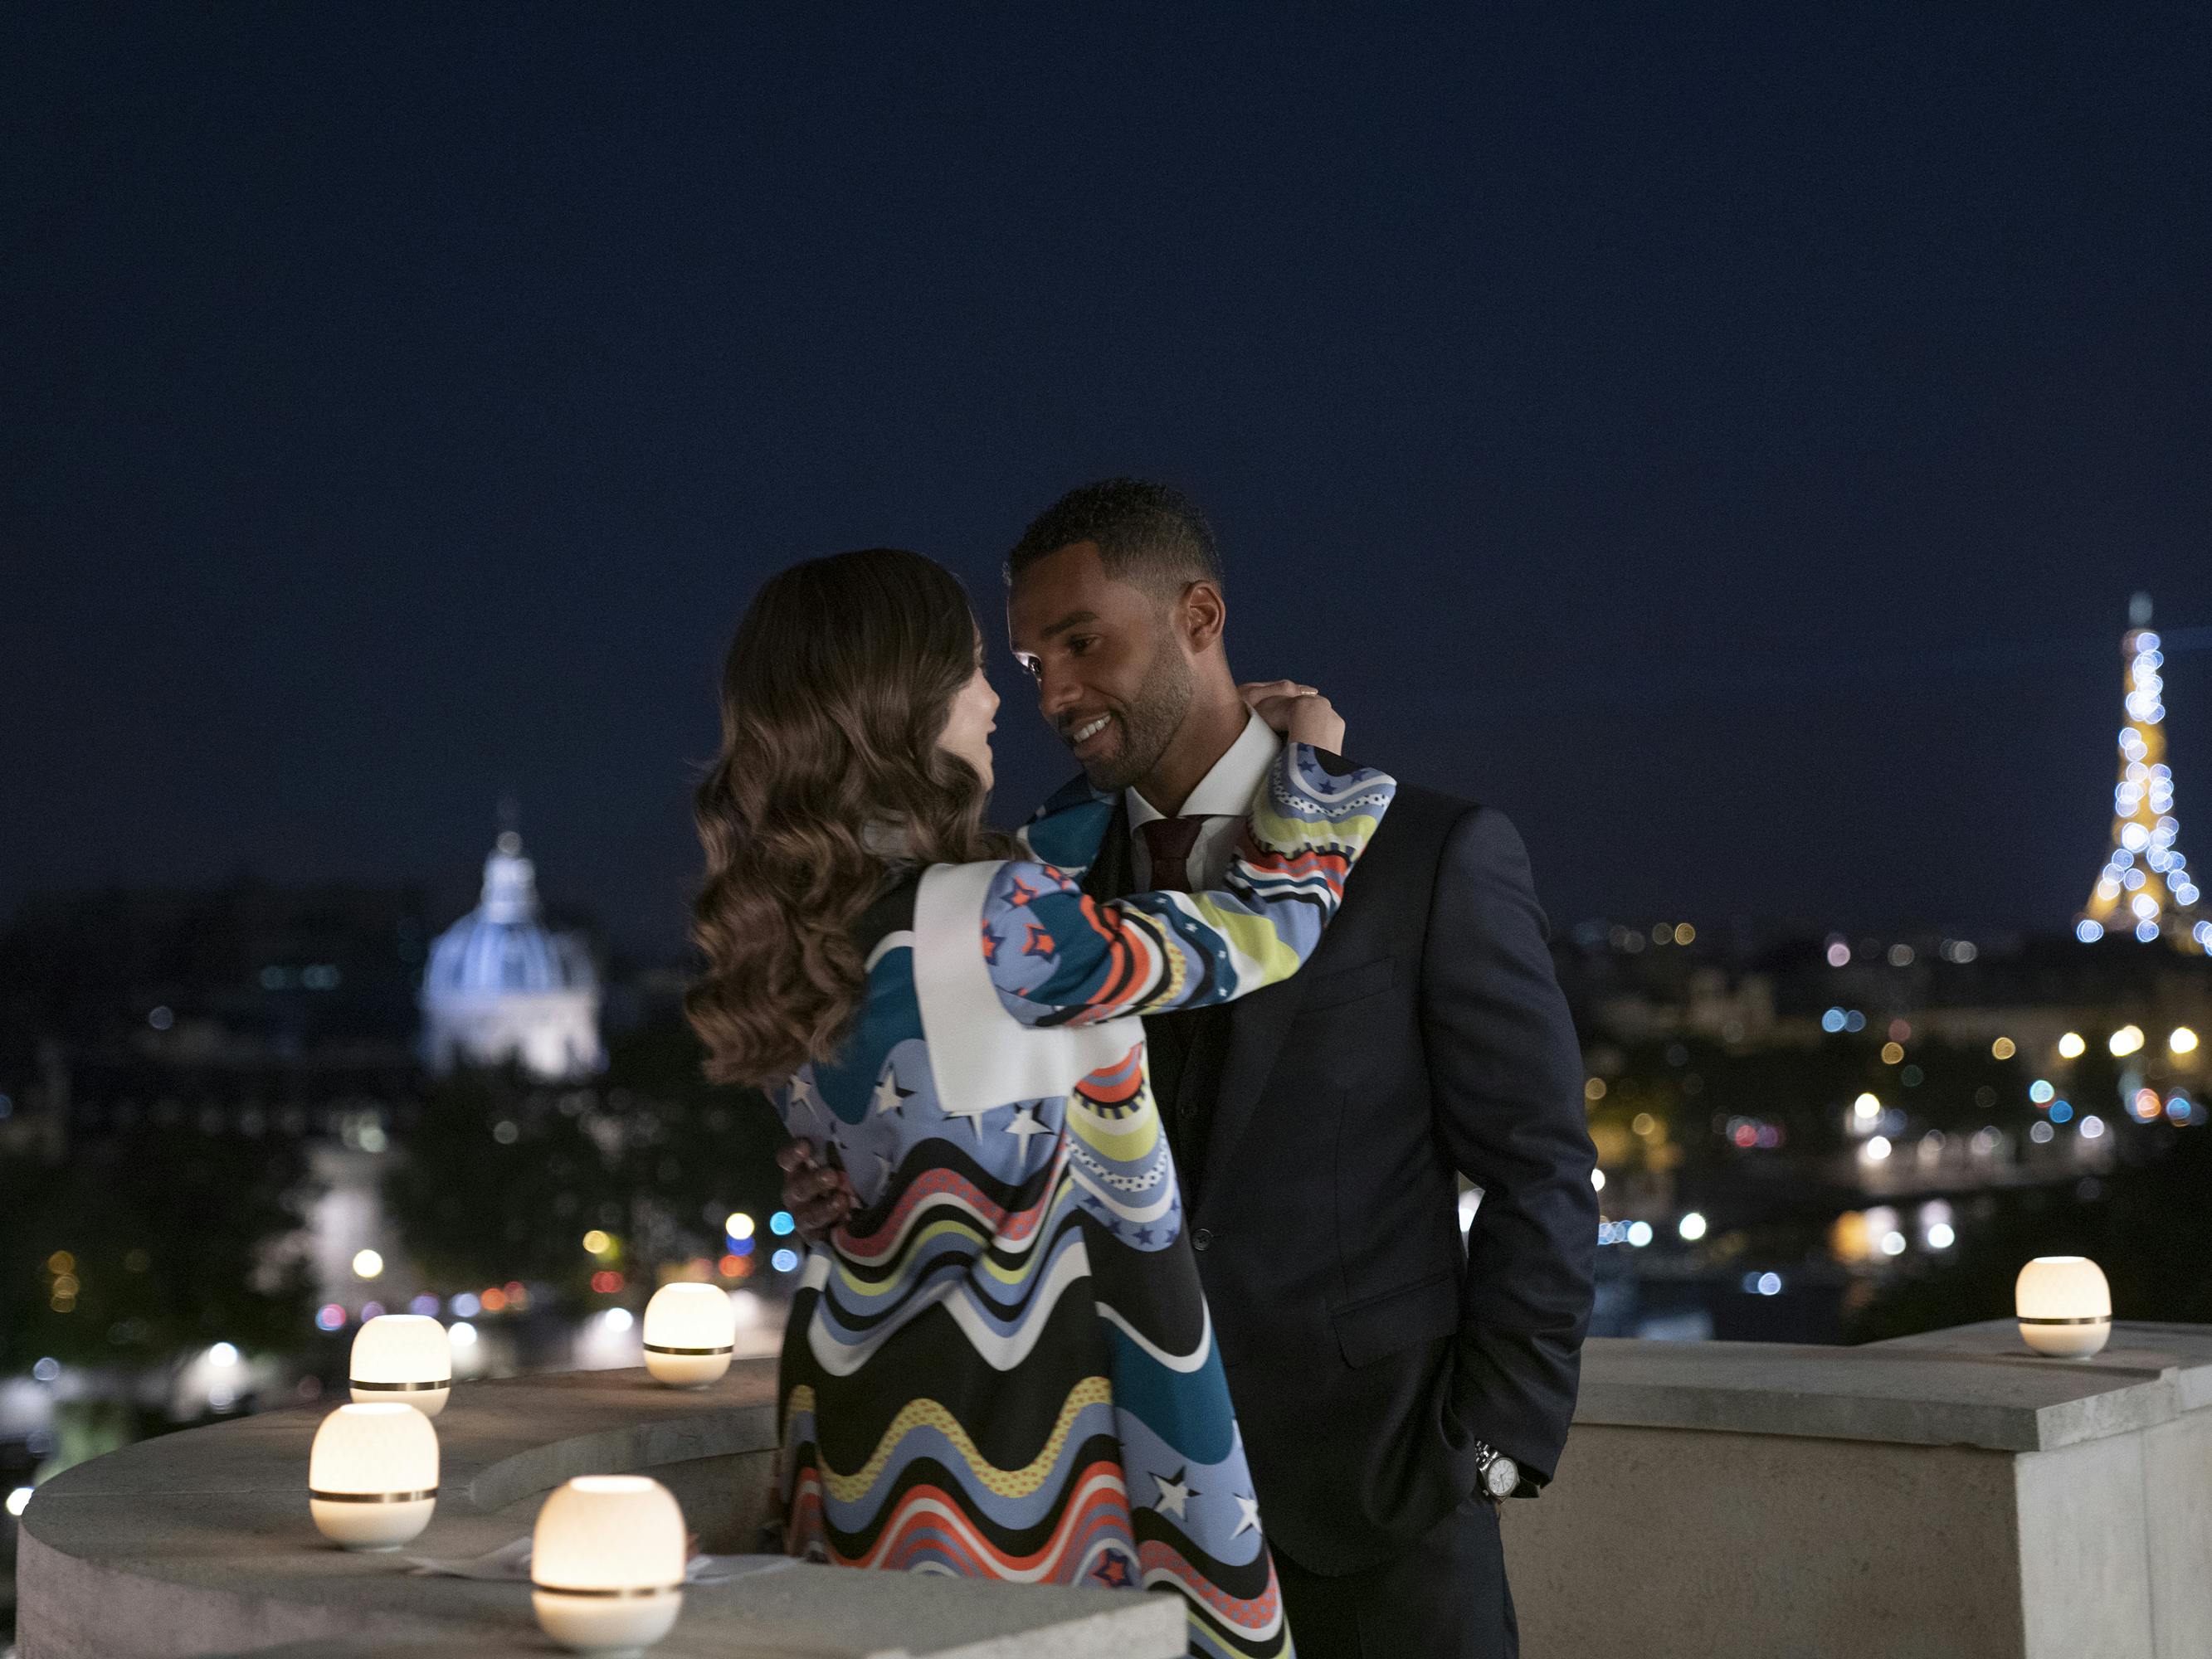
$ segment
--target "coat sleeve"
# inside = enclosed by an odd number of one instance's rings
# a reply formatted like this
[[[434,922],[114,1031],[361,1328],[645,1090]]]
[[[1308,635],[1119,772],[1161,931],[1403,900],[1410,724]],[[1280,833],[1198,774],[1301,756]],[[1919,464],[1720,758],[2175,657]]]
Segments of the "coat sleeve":
[[[1091,897],[1071,877],[1048,865],[1012,860],[1000,866],[985,894],[979,941],[1001,1005],[1026,1026],[1085,1025],[1142,1013],[1223,1003],[1291,976],[1310,954],[1341,902],[1344,883],[1389,808],[1396,784],[1388,774],[1353,767],[1302,744],[1285,744],[1254,802],[1222,890],[1194,893],[1153,891],[1112,900]]]
[[[1485,1191],[1470,1231],[1451,1402],[1460,1431],[1504,1450],[1539,1483],[1551,1479],[1567,1433],[1578,1386],[1580,1352],[1592,1310],[1599,1206],[1590,1177],[1596,1160],[1586,1125],[1580,1049],[1548,949],[1547,922],[1535,898],[1527,851],[1503,814],[1477,806],[1454,825],[1438,868],[1424,957],[1421,1016],[1438,1125],[1456,1168]]]

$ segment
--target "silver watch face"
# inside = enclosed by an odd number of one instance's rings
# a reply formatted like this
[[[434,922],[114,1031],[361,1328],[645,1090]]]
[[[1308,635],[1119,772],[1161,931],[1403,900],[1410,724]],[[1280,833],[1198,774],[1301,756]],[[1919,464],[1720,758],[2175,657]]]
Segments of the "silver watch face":
[[[1492,1459],[1484,1472],[1484,1485],[1487,1495],[1493,1499],[1502,1500],[1510,1497],[1517,1487],[1520,1480],[1517,1464],[1510,1457],[1501,1454]]]

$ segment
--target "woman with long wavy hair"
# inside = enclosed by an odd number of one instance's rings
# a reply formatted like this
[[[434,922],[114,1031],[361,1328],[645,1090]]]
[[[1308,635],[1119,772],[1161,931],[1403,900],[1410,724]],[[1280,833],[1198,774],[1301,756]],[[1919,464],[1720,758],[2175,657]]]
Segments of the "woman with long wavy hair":
[[[708,868],[695,926],[708,964],[688,1003],[716,1079],[765,1087],[789,1133],[834,1149],[856,1194],[854,1212],[809,1254],[787,1327],[780,1375],[780,1495],[786,1548],[813,1560],[1028,1582],[1171,1589],[1184,1596],[1194,1654],[1284,1655],[1291,1643],[1146,1070],[1141,1013],[1224,1001],[1288,976],[1310,955],[1395,790],[1391,778],[1325,758],[1304,741],[1293,704],[1287,743],[1255,805],[1223,890],[1099,900],[984,823],[996,697],[982,672],[981,635],[957,579],[921,555],[879,548],[803,562],[766,583],[739,626],[723,672],[721,752],[697,795]]]

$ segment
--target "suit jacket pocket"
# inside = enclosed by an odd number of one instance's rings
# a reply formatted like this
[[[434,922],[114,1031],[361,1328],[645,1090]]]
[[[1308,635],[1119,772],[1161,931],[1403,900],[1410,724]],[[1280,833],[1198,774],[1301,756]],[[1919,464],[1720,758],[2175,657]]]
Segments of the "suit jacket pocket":
[[[1301,976],[1298,1007],[1301,1012],[1310,1012],[1348,1003],[1389,988],[1393,982],[1394,959],[1385,957],[1348,968],[1332,970],[1311,978]]]
[[[1368,1365],[1415,1345],[1453,1334],[1462,1322],[1457,1275],[1444,1271],[1397,1289],[1352,1304],[1331,1316],[1344,1361],[1354,1368]]]

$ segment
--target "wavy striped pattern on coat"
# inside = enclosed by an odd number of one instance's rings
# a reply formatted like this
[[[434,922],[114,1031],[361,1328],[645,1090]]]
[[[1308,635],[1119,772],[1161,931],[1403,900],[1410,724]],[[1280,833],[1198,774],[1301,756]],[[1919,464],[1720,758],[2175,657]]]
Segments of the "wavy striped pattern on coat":
[[[929,1065],[932,1042],[1007,1041],[998,1027],[924,1031],[916,984],[913,875],[878,900],[862,927],[869,984],[859,1019],[833,1061],[803,1068],[776,1097],[788,1131],[835,1148],[860,1200],[847,1224],[808,1257],[782,1352],[781,1494],[787,1549],[844,1565],[1176,1593],[1186,1606],[1191,1651],[1219,1659],[1268,1659],[1291,1652],[1291,1638],[1183,1220],[1175,1170],[1148,1082],[1138,1014],[1237,997],[1294,972],[1318,940],[1395,787],[1380,773],[1328,774],[1309,748],[1287,745],[1269,775],[1222,890],[1095,901],[1078,884],[1111,813],[1111,802],[1081,791],[1057,799],[1024,837],[1048,862],[1009,862],[991,873],[974,936],[1007,1030],[1128,1021],[1129,1047],[1045,1098],[940,1103]]]

